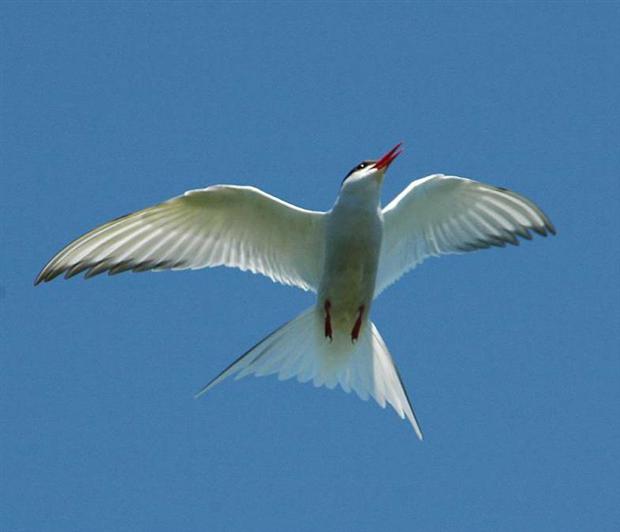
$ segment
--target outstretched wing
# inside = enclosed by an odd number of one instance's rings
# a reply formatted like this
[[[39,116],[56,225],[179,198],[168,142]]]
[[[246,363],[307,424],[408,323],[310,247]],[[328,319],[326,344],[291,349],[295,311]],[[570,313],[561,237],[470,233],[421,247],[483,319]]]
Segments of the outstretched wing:
[[[388,205],[383,209],[384,221],[384,232],[376,284],[375,297],[405,273],[430,256],[473,251],[494,246],[503,247],[507,244],[518,245],[518,237],[532,239],[531,230],[545,237],[548,233],[555,234],[555,230],[549,219],[534,203],[520,195],[506,189],[486,185],[473,180],[438,174],[414,181]]]
[[[71,243],[50,260],[35,280],[35,284],[50,281],[64,272],[66,278],[85,272],[86,279],[106,271],[111,275],[130,270],[135,271],[174,269],[195,269],[219,266],[228,266],[263,274],[278,282],[316,291],[318,285],[323,251],[323,213],[298,208],[252,187],[218,185],[204,189],[194,190],[162,203],[111,221],[94,229]]]

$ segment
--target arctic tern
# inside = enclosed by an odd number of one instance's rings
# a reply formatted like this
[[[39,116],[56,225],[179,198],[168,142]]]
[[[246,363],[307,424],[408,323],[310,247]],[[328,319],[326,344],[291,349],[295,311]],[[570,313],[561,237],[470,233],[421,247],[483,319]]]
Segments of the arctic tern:
[[[300,382],[352,391],[365,401],[371,395],[383,408],[388,402],[402,418],[406,417],[421,440],[423,435],[401,378],[384,341],[369,317],[373,300],[391,284],[428,257],[520,243],[518,237],[532,239],[531,231],[543,236],[556,231],[548,218],[533,202],[514,192],[465,178],[436,174],[414,181],[382,209],[380,195],[385,172],[400,153],[400,143],[378,160],[362,161],[346,175],[333,208],[327,212],[304,210],[250,186],[217,185],[190,191],[162,203],[110,221],[81,236],[56,254],[36,277],[35,284],[47,282],[64,273],[66,279],[84,272],[86,279],[106,271],[111,275],[129,271],[196,269],[223,265],[265,275],[275,281],[317,293],[316,304],[257,343],[198,392],[198,397],[229,376],[277,374],[281,380],[296,377]]]

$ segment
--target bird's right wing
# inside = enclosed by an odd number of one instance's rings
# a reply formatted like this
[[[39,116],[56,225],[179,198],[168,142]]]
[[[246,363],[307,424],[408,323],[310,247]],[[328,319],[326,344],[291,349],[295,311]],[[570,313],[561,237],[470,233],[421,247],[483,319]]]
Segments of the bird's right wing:
[[[183,195],[101,225],[71,243],[50,260],[35,280],[35,284],[49,281],[64,272],[66,279],[85,271],[87,278],[105,271],[114,274],[130,270],[135,271],[174,269],[196,269],[223,265],[262,274],[284,284],[295,285],[305,290],[317,291],[322,261],[324,237],[324,213],[301,209],[252,187],[219,185],[188,192]]]
[[[502,247],[508,244],[518,245],[518,236],[531,240],[530,230],[542,235],[555,234],[555,230],[549,219],[534,203],[522,196],[509,190],[488,185],[470,179],[436,174],[414,181],[390,203],[383,209],[384,221],[384,231],[375,291],[375,297],[405,273],[430,256],[467,252],[497,246]]]

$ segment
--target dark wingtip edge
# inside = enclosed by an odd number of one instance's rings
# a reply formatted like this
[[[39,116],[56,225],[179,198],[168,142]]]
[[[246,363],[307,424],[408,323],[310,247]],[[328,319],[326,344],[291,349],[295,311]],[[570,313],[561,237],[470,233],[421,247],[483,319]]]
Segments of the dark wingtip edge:
[[[43,268],[39,273],[34,280],[33,285],[33,286],[37,286],[43,282],[47,282],[47,280],[45,272],[45,268]]]

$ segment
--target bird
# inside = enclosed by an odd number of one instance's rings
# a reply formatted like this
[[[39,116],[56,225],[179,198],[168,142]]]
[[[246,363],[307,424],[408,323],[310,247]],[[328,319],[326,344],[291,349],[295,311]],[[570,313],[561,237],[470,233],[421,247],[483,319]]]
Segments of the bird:
[[[427,258],[519,244],[520,239],[532,240],[532,232],[542,236],[557,233],[551,221],[534,202],[513,191],[466,178],[436,173],[413,181],[383,208],[380,200],[385,173],[402,151],[401,142],[378,159],[362,161],[345,175],[333,207],[327,213],[300,208],[251,186],[216,185],[190,191],[166,201],[110,221],[81,236],[59,251],[36,276],[35,285],[50,281],[63,273],[66,279],[84,273],[86,279],[105,272],[111,275],[127,272],[196,269],[225,266],[264,275],[277,282],[317,293],[315,304],[256,343],[195,394],[198,398],[228,377],[277,375],[280,380],[292,378],[332,389],[338,386],[366,400],[371,396],[383,409],[388,403],[402,419],[407,418],[420,441],[424,436],[398,369],[370,314],[374,300],[388,287]]]

